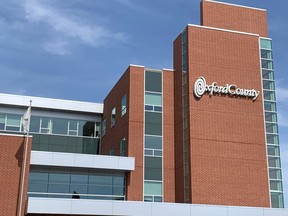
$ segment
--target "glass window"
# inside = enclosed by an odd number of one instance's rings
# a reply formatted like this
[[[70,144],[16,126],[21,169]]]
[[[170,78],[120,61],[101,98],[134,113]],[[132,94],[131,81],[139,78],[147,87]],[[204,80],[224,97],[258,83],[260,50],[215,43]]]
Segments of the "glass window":
[[[71,183],[74,184],[88,184],[88,174],[71,174]]]
[[[111,126],[112,128],[115,124],[116,110],[116,108],[114,107],[111,112]]]
[[[70,189],[69,191],[69,184],[49,184],[48,187],[48,193],[69,193]]]
[[[95,135],[95,122],[85,121],[79,121],[79,136],[83,136],[94,137]]]
[[[158,92],[162,92],[162,73],[158,72],[145,71],[145,90],[147,91]]]
[[[101,133],[100,122],[96,122],[96,137],[99,138]]]
[[[114,176],[113,179],[113,185],[116,186],[125,186],[125,178],[122,176]]]
[[[78,121],[74,120],[70,120],[69,123],[69,130],[76,130],[77,132],[78,128]]]
[[[113,195],[116,195],[121,196],[125,195],[125,187],[117,187],[113,186]]]
[[[261,59],[261,62],[262,68],[267,69],[273,70],[273,61],[271,60]]]
[[[282,182],[280,181],[270,180],[270,190],[277,191],[283,191]]]
[[[264,90],[264,100],[270,100],[275,101],[276,99],[275,95],[275,91],[270,91]]]
[[[41,118],[37,116],[31,116],[30,123],[30,132],[34,132],[39,133],[40,131],[40,120]]]
[[[153,150],[147,149],[145,149],[145,156],[153,156]]]
[[[147,202],[153,202],[153,196],[144,196],[144,201]]]
[[[262,78],[265,79],[274,80],[274,71],[272,70],[268,70],[262,69]]]
[[[112,185],[113,179],[113,177],[111,176],[107,176],[89,175],[89,184],[102,185]]]
[[[268,157],[268,161],[269,167],[274,168],[281,168],[280,159],[279,157]]]
[[[146,112],[145,113],[145,134],[156,135],[162,135],[162,113]]]
[[[273,59],[272,51],[271,50],[267,50],[261,49],[261,58],[268,59]]]
[[[69,127],[68,134],[71,135],[77,136],[78,134],[78,121],[76,120],[70,120],[69,123]]]
[[[115,150],[114,147],[110,147],[110,153],[108,153],[112,156],[116,155],[115,154]]]
[[[50,118],[44,117],[42,117],[41,120],[41,128],[40,132],[43,133],[50,133],[51,125],[51,123]]]
[[[264,80],[263,81],[263,89],[268,90],[275,90],[275,86],[274,81]]]
[[[69,183],[70,181],[70,174],[60,173],[50,173],[49,176],[49,182],[56,183]]]
[[[187,51],[187,42],[185,41],[183,41],[182,48],[182,54],[186,53]]]
[[[155,105],[160,106],[162,106],[162,96],[161,94],[149,93],[145,93],[145,104]]]
[[[184,63],[182,66],[182,70],[184,74],[187,70],[187,63]]]
[[[162,196],[154,196],[154,202],[162,202]]]
[[[6,130],[16,131],[20,131],[21,121],[21,115],[9,114],[7,114],[7,119]]]
[[[145,148],[158,149],[162,149],[162,137],[150,136],[145,135]]]
[[[270,146],[267,146],[268,155],[271,156],[280,156],[280,151],[279,146],[274,146],[268,145]]]
[[[265,111],[272,111],[276,112],[276,103],[274,102],[270,102],[264,101],[264,107]]]
[[[145,105],[145,110],[148,111],[153,111],[153,106],[151,105]]]
[[[154,156],[162,156],[162,150],[154,150]]]
[[[72,185],[74,184],[70,185],[70,190],[69,190],[72,195],[74,192],[74,195],[81,194],[87,194],[88,190],[88,185]],[[80,196],[79,198],[81,198]]]
[[[126,151],[126,138],[124,137],[120,142],[120,156],[127,156]]]
[[[52,133],[55,134],[60,134],[67,135],[68,129],[68,121],[67,119],[53,118],[52,121]]]
[[[161,181],[162,179],[162,168],[145,168],[144,177],[145,180],[152,180]]]
[[[162,107],[156,106],[154,106],[154,111],[158,112],[162,112]]]
[[[271,133],[278,133],[278,125],[274,123],[266,123],[266,132]]]
[[[48,183],[48,173],[36,172],[30,172],[29,175],[29,182],[34,183],[32,182],[37,182],[37,183],[41,182],[44,183]]]
[[[262,37],[260,40],[260,47],[263,49],[272,49],[272,41],[268,39],[263,39]]]
[[[182,44],[184,44],[187,40],[187,31],[185,31],[187,30],[183,31],[182,36]]]
[[[271,200],[272,208],[284,208],[283,195],[284,194],[280,193],[272,192],[271,195]]]
[[[274,144],[279,145],[279,139],[278,135],[272,134],[266,134],[267,142],[269,144]]]
[[[122,98],[121,103],[122,109],[121,116],[125,115],[127,110],[127,98],[126,93]]]
[[[265,121],[268,122],[277,122],[277,114],[272,112],[265,112]]]
[[[281,179],[282,178],[281,171],[280,169],[271,169],[270,167],[269,172],[269,178],[272,179]]]
[[[48,184],[46,183],[34,183],[30,182],[32,183],[29,182],[28,187],[29,188],[28,191],[31,192],[38,192],[47,193],[48,189]]]
[[[162,183],[160,182],[151,182],[145,181],[144,184],[144,194],[147,195],[162,195]]]
[[[53,195],[53,197],[57,196],[59,198],[70,198],[75,192],[79,195],[86,194],[96,195],[94,196],[80,196],[80,198],[97,199],[113,199],[113,197],[101,196],[102,195],[115,195],[122,196],[116,199],[124,200],[125,194],[125,177],[120,175],[113,176],[113,174],[108,175],[97,173],[92,173],[92,171],[88,174],[89,170],[83,171],[79,171],[70,173],[70,171],[66,169],[55,168],[51,168],[40,171],[31,169],[29,177],[29,185],[28,191],[33,193],[34,192],[41,192],[44,194],[38,194],[39,197],[51,197],[46,193],[59,193],[59,195]],[[66,193],[71,195],[64,195],[60,193]],[[29,196],[35,196],[34,195],[30,193]]]
[[[162,157],[157,157],[145,156],[145,179],[148,180],[162,180]]]
[[[15,126],[20,127],[21,121],[21,116],[19,115],[11,114],[7,114],[7,125],[11,126]]]
[[[112,191],[112,186],[88,186],[88,193],[91,194],[107,195],[111,195],[113,194]]]
[[[0,113],[0,130],[4,130],[5,128],[5,126],[6,114]]]

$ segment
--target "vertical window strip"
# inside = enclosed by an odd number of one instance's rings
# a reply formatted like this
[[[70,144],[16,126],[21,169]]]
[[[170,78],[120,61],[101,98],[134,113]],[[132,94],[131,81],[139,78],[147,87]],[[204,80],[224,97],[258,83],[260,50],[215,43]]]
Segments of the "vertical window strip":
[[[276,151],[276,156],[271,155],[271,149],[269,154],[270,145],[271,146],[277,145],[277,151],[279,151],[279,140],[278,135],[269,134],[272,132],[278,132],[277,116],[276,107],[276,103],[272,103],[269,101],[276,101],[275,94],[273,60],[272,41],[264,38],[260,38],[260,48],[262,73],[263,91],[264,106],[265,120],[266,139],[266,143],[268,151],[267,153],[268,161],[268,166],[269,170],[277,168],[277,182],[273,181],[273,176],[270,172],[269,175],[270,188],[271,206],[273,208],[283,208],[284,206],[283,196],[282,177],[280,157]],[[274,116],[270,118],[270,111],[273,111]],[[272,129],[271,126],[270,121],[275,121]]]
[[[149,136],[149,144],[146,138],[144,140],[144,178],[144,201],[149,202],[163,202],[163,174],[162,141],[163,143],[162,134],[163,127],[162,114],[162,84],[163,74],[159,72],[145,71],[144,107],[145,112],[144,117],[144,127],[148,130],[144,130],[144,137]],[[162,162],[161,165],[161,180],[157,180],[153,180],[154,176],[157,179],[159,176],[154,173],[156,169],[149,167],[152,162],[158,158],[160,158]],[[158,124],[157,119],[161,112],[161,133],[160,133]],[[151,112],[155,113],[157,118],[153,119],[149,118],[149,122],[147,123],[145,119],[149,117],[145,115],[154,116]],[[154,130],[147,129],[148,123],[152,127],[158,130],[157,134]],[[158,143],[160,137],[161,144]],[[161,74],[161,78],[160,79],[159,74]]]

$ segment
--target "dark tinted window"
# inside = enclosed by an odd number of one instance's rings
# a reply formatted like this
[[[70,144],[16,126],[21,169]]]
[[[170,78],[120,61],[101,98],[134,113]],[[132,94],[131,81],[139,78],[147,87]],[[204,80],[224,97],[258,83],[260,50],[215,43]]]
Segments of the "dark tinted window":
[[[149,136],[145,136],[145,148],[160,149],[162,149],[162,137]]]
[[[162,113],[146,112],[145,113],[145,134],[156,135],[162,135]]]
[[[148,91],[158,92],[162,92],[162,73],[156,72],[152,72],[146,71],[145,74],[145,90]]]

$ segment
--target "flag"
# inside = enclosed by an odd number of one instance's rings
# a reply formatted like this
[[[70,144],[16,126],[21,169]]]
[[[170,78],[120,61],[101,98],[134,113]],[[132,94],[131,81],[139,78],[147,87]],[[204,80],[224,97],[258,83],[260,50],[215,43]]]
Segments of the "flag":
[[[21,120],[22,120],[22,125],[24,133],[28,133],[29,131],[30,122],[31,112],[31,101],[30,104],[27,110],[23,116]]]

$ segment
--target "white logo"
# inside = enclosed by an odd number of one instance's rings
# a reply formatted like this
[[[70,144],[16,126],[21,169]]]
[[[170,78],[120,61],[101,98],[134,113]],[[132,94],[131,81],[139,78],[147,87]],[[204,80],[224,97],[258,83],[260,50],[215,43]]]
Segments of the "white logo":
[[[206,89],[206,81],[204,77],[200,76],[195,82],[194,87],[194,93],[197,98],[201,98],[201,96],[205,93]]]
[[[218,83],[214,82],[210,85],[207,85],[204,77],[200,76],[195,82],[194,87],[194,93],[195,97],[199,98],[203,97],[202,96],[205,92],[209,92],[210,97],[211,96],[218,93],[219,94],[228,94],[232,96],[239,96],[248,97],[252,98],[253,101],[257,99],[257,98],[260,93],[261,92],[254,89],[242,89],[237,87],[237,85],[233,84],[227,84],[224,86],[217,86],[217,84]]]

